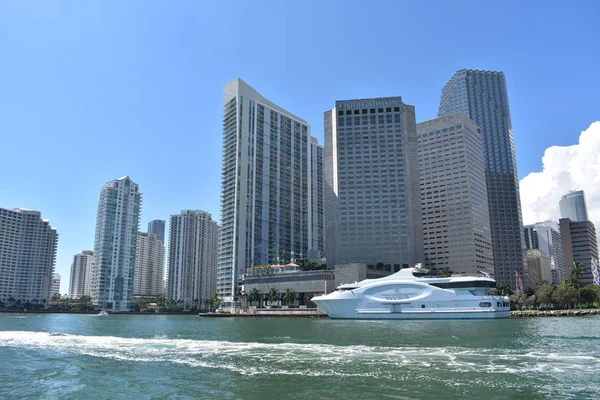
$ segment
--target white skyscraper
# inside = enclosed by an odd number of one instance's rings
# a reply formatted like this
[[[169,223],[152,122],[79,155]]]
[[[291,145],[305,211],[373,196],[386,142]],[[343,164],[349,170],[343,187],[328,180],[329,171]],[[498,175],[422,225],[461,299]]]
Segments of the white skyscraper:
[[[52,283],[52,276],[54,269],[58,236],[55,228],[51,227],[48,220],[42,220],[40,212],[15,207],[11,210],[0,208],[0,299],[7,305],[15,304],[19,300],[22,304],[28,301],[35,304],[48,305]]]
[[[134,294],[144,296],[157,296],[162,294],[163,290],[164,260],[164,256],[165,250],[161,240],[154,233],[146,233],[140,232],[137,237],[134,279]]]
[[[93,251],[85,250],[82,253],[74,255],[71,269],[69,289],[69,297],[73,299],[79,298],[84,295],[89,296],[91,295],[92,274],[93,260]]]
[[[56,294],[60,295],[60,291],[61,275],[57,273],[53,273],[52,278],[52,284],[50,292],[50,296],[56,295]]]
[[[323,231],[318,229],[319,218],[314,218],[314,213],[323,214],[321,202],[313,200],[312,185],[321,179],[312,177],[312,173],[319,173],[323,168],[313,168],[312,163],[324,158],[310,154],[320,149],[310,134],[310,127],[306,122],[266,99],[239,78],[225,85],[224,92],[222,181],[221,211],[222,223],[218,263],[217,289],[226,301],[230,301],[248,266],[296,262],[309,258],[310,253],[319,253],[313,246],[324,242]]]
[[[167,297],[177,302],[181,302],[182,307],[187,310],[194,307],[198,307],[215,293],[216,289],[217,256],[218,248],[219,225],[213,221],[210,214],[204,211],[196,210],[182,210],[181,214],[171,215],[170,224]]]
[[[129,311],[132,305],[137,233],[139,229],[139,224],[141,204],[141,194],[137,185],[127,176],[122,178],[108,182],[101,188],[96,224],[92,293],[92,302],[103,310],[112,311]]]

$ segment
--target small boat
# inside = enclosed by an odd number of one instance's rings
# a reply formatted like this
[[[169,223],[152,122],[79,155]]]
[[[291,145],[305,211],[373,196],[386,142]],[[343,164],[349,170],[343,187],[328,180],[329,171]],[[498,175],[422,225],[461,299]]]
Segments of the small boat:
[[[332,293],[311,298],[313,302],[331,318],[356,319],[447,319],[508,318],[510,313],[510,301],[508,297],[492,295],[496,282],[487,276],[457,276],[445,277],[435,276],[418,265],[414,268],[408,268],[386,277],[375,279],[368,279],[352,284],[341,285]]]
[[[103,310],[101,311],[96,315],[101,316],[106,316],[110,315],[105,311]]]

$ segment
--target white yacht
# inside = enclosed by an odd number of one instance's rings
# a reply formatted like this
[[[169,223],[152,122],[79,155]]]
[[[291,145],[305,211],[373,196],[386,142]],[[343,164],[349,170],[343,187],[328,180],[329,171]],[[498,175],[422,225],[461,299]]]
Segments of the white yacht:
[[[491,294],[495,284],[494,280],[485,276],[476,276],[454,275],[450,277],[443,277],[431,275],[428,270],[422,268],[418,267],[403,269],[389,276],[376,279],[367,279],[357,283],[340,285],[335,292],[311,298],[313,302],[331,318],[356,319],[466,319],[489,318],[508,318],[510,311],[510,299],[505,296],[496,296]]]

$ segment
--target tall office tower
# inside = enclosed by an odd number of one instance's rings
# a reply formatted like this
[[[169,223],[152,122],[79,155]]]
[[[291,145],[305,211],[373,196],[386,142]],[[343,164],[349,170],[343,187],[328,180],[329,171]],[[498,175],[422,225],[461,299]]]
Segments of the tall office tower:
[[[137,237],[133,292],[134,295],[147,296],[157,296],[162,294],[163,290],[164,261],[165,255],[165,249],[163,244],[155,234],[139,232]]]
[[[592,258],[598,261],[598,248],[596,232],[594,224],[589,221],[572,221],[568,218],[564,218],[559,220],[563,251],[567,277],[569,277],[572,271],[572,265],[574,261],[578,261],[584,265],[584,273],[580,283],[584,286],[593,283],[592,262]]]
[[[129,311],[132,305],[137,233],[139,229],[139,224],[142,195],[139,191],[138,185],[133,182],[129,176],[107,182],[101,190],[98,206],[95,235],[92,288],[92,302],[103,310],[113,311]]]
[[[551,271],[552,277],[551,282],[555,284],[560,284],[566,278],[565,273],[565,264],[561,238],[560,229],[557,223],[553,221],[546,221],[530,225],[524,226],[524,230],[525,244],[527,249],[537,249],[550,256]]]
[[[165,237],[165,221],[163,220],[153,220],[148,223],[148,233],[151,233],[155,235],[158,240],[164,245],[165,243],[164,239]]]
[[[425,260],[425,266],[439,269],[446,268],[456,272],[494,274],[485,169],[482,150],[482,139],[478,126],[461,112],[417,124],[417,131],[419,150],[419,165]]]
[[[93,251],[85,250],[82,253],[74,255],[71,270],[69,288],[69,298],[76,299],[84,295],[89,296],[91,295],[92,272],[93,264]]]
[[[219,251],[217,289],[227,302],[232,300],[233,293],[239,286],[247,266],[296,262],[308,258],[313,245],[313,236],[319,234],[313,231],[313,215],[322,211],[312,209],[312,204],[320,204],[312,200],[312,151],[317,149],[310,134],[310,127],[306,122],[266,99],[239,78],[224,86],[223,147],[221,212],[222,224]]]
[[[562,196],[559,202],[559,206],[561,218],[569,218],[573,222],[588,221],[588,215],[586,203],[584,193],[581,189],[580,191],[571,191]]]
[[[423,261],[423,238],[420,197],[417,138],[414,107],[403,103],[401,97],[390,97],[341,101],[336,101],[335,108],[325,113],[326,225],[327,268],[333,268],[336,264],[361,263],[374,265],[382,263],[387,271],[395,271]]]
[[[325,223],[325,178],[324,155],[324,147],[318,144],[317,138],[311,138],[311,166],[311,200],[309,213],[312,217],[311,234],[312,240],[309,252],[309,258],[314,259],[322,259],[326,252],[325,245],[326,240]]]
[[[549,255],[537,249],[528,249],[526,252],[527,267],[525,277],[525,288],[535,289],[538,284],[543,281],[550,282],[552,278],[551,263]]]
[[[172,300],[182,302],[183,307],[187,310],[193,307],[198,307],[216,292],[217,263],[219,232],[218,222],[213,221],[210,214],[204,211],[196,210],[182,210],[181,214],[172,215],[170,221],[167,297]]]
[[[473,70],[460,70],[450,80],[443,89],[438,112],[439,117],[462,112],[479,125],[483,138],[483,149],[488,197],[495,275],[496,280],[500,283],[508,284],[516,289],[516,271],[523,276],[525,261],[523,250],[524,246],[519,186],[508,98],[504,72],[497,72]]]
[[[55,228],[51,227],[48,220],[42,220],[40,212],[15,207],[11,210],[0,208],[0,298],[6,305],[18,301],[22,303],[29,301],[35,304],[48,304],[52,282],[52,275],[54,271],[58,235]]]
[[[52,278],[52,282],[51,287],[50,294],[51,298],[54,295],[60,295],[60,291],[61,275],[57,273],[53,273]]]

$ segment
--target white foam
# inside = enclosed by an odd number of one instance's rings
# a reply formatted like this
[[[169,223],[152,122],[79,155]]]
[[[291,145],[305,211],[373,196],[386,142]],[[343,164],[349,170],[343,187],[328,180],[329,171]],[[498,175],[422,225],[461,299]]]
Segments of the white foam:
[[[163,335],[150,338],[128,338],[109,336],[88,336],[60,333],[17,331],[1,331],[0,336],[0,346],[74,354],[136,362],[168,362],[203,368],[219,368],[247,375],[261,375],[265,374],[317,376],[376,376],[394,379],[401,379],[393,371],[407,368],[424,371],[432,370],[481,373],[536,374],[543,373],[554,374],[558,371],[575,370],[585,373],[600,370],[600,355],[577,353],[566,354],[532,352],[520,353],[516,350],[498,349],[472,349],[460,347],[427,347],[343,346],[326,344],[237,342],[208,340],[170,339]],[[369,368],[361,367],[368,364]]]

